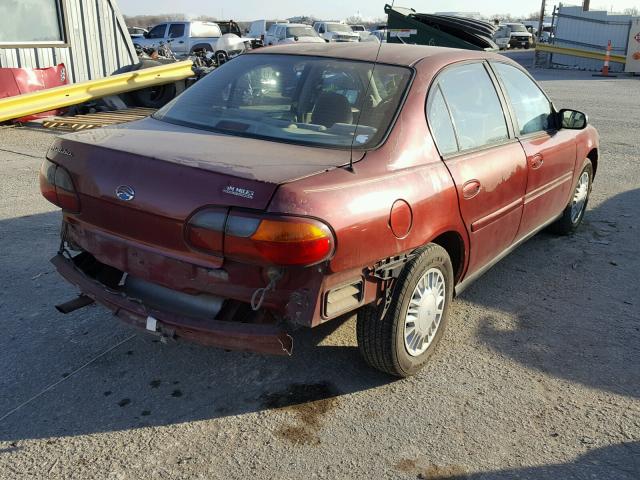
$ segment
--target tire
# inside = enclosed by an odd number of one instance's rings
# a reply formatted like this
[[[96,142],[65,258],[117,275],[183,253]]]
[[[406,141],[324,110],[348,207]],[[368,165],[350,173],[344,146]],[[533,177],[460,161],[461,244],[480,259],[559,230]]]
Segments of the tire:
[[[177,93],[176,84],[165,84],[120,94],[120,98],[129,106],[132,107],[159,108],[163,106],[175,97]],[[164,63],[148,59],[142,59],[139,63],[122,67],[114,72],[114,74],[125,73],[162,65]]]
[[[381,318],[382,308],[374,305],[365,306],[357,314],[357,338],[359,349],[365,360],[370,366],[389,374],[400,377],[412,376],[421,369],[432,355],[446,327],[454,289],[453,270],[450,258],[445,249],[435,244],[428,244],[404,267],[394,285],[391,302],[385,317]],[[429,280],[437,280],[444,288],[442,304],[432,296],[427,298],[428,303],[430,298],[434,303],[423,305],[426,314],[434,307],[442,306],[439,321],[437,313],[431,316],[437,323],[434,329],[434,324],[414,322],[414,336],[411,337],[412,328],[406,326],[408,311],[413,298],[419,288],[428,287]],[[411,340],[405,340],[405,331],[409,333],[408,338],[415,340],[418,327],[422,327],[422,332],[429,331],[429,341],[422,343],[418,343],[411,354],[410,350]],[[424,282],[417,286],[424,278]]]
[[[578,179],[578,182],[573,192],[569,203],[558,220],[549,227],[550,231],[559,235],[568,235],[574,233],[581,224],[585,214],[592,187],[593,175],[593,167],[591,161],[588,159]],[[575,210],[581,190],[581,188],[584,195],[584,201],[581,205],[579,212]],[[581,180],[587,179],[588,183],[585,189]]]

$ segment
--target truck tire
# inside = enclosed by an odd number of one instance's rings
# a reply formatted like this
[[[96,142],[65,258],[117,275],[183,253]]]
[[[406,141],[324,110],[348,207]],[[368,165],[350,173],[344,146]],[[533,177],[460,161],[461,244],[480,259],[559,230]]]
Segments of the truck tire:
[[[170,84],[160,85],[125,93],[120,95],[121,99],[130,107],[138,107],[153,108],[157,109],[163,106],[175,97],[177,93],[177,89],[175,84],[171,83]],[[154,60],[146,59],[142,59],[139,63],[122,67],[114,72],[113,74],[126,73],[152,67],[163,65],[163,63]]]
[[[587,160],[579,177],[578,181],[568,205],[567,205],[559,219],[549,227],[550,232],[560,235],[568,235],[574,233],[581,224],[585,214],[592,187],[593,175],[593,167],[591,161]]]
[[[382,317],[382,307],[371,304],[364,307],[357,313],[357,338],[359,349],[365,360],[370,366],[394,376],[405,377],[415,374],[420,370],[432,355],[446,327],[454,288],[454,276],[451,261],[445,249],[435,244],[428,244],[404,267],[394,285],[390,304],[386,314]]]

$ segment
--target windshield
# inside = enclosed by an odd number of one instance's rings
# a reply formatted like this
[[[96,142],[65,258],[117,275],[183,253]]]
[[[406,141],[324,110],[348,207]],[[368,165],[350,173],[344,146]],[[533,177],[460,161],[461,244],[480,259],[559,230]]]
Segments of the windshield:
[[[347,25],[341,24],[327,24],[327,26],[326,30],[329,32],[339,32],[352,33],[352,29]]]
[[[356,149],[377,146],[390,126],[409,82],[412,71],[404,67],[377,64],[371,78],[373,63],[305,56],[266,54],[242,55],[215,70],[157,112],[153,118],[172,123],[234,135],[256,137],[278,141],[347,148],[353,144]],[[373,81],[367,90],[370,77]],[[359,118],[361,123],[355,130]]]
[[[310,27],[287,27],[287,37],[316,37],[319,35]]]
[[[527,31],[524,25],[514,24],[508,26],[512,32],[527,32]]]

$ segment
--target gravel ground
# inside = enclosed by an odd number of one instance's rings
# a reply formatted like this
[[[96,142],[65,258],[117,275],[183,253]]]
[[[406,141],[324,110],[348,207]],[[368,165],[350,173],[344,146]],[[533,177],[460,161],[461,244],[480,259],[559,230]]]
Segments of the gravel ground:
[[[495,267],[454,303],[450,325],[433,360],[416,378],[395,381],[366,367],[356,349],[353,318],[296,335],[296,354],[289,359],[220,351],[178,342],[165,344],[125,326],[96,306],[62,317],[52,305],[77,293],[56,275],[48,261],[57,248],[60,214],[39,195],[36,172],[53,135],[41,130],[22,128],[0,129],[0,315],[3,333],[0,347],[0,478],[128,479],[143,478],[275,478],[536,479],[639,479],[640,475],[640,301],[637,274],[640,269],[640,174],[638,150],[640,79],[594,79],[588,73],[535,71],[558,106],[585,110],[602,135],[600,168],[584,225],[575,236],[561,239],[542,232]]]

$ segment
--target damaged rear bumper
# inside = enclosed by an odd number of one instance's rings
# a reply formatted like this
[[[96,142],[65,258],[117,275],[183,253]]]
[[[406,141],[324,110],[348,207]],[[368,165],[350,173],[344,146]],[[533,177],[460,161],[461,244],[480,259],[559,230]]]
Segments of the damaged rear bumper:
[[[79,288],[83,294],[109,309],[122,320],[140,328],[146,328],[148,316],[156,320],[156,331],[168,336],[182,338],[199,344],[227,349],[279,355],[290,355],[292,351],[292,339],[287,333],[274,323],[243,323],[231,321],[194,319],[167,312],[156,311],[130,299],[121,292],[112,290],[87,275],[75,266],[74,262],[60,254],[50,260],[57,270],[66,280]]]

